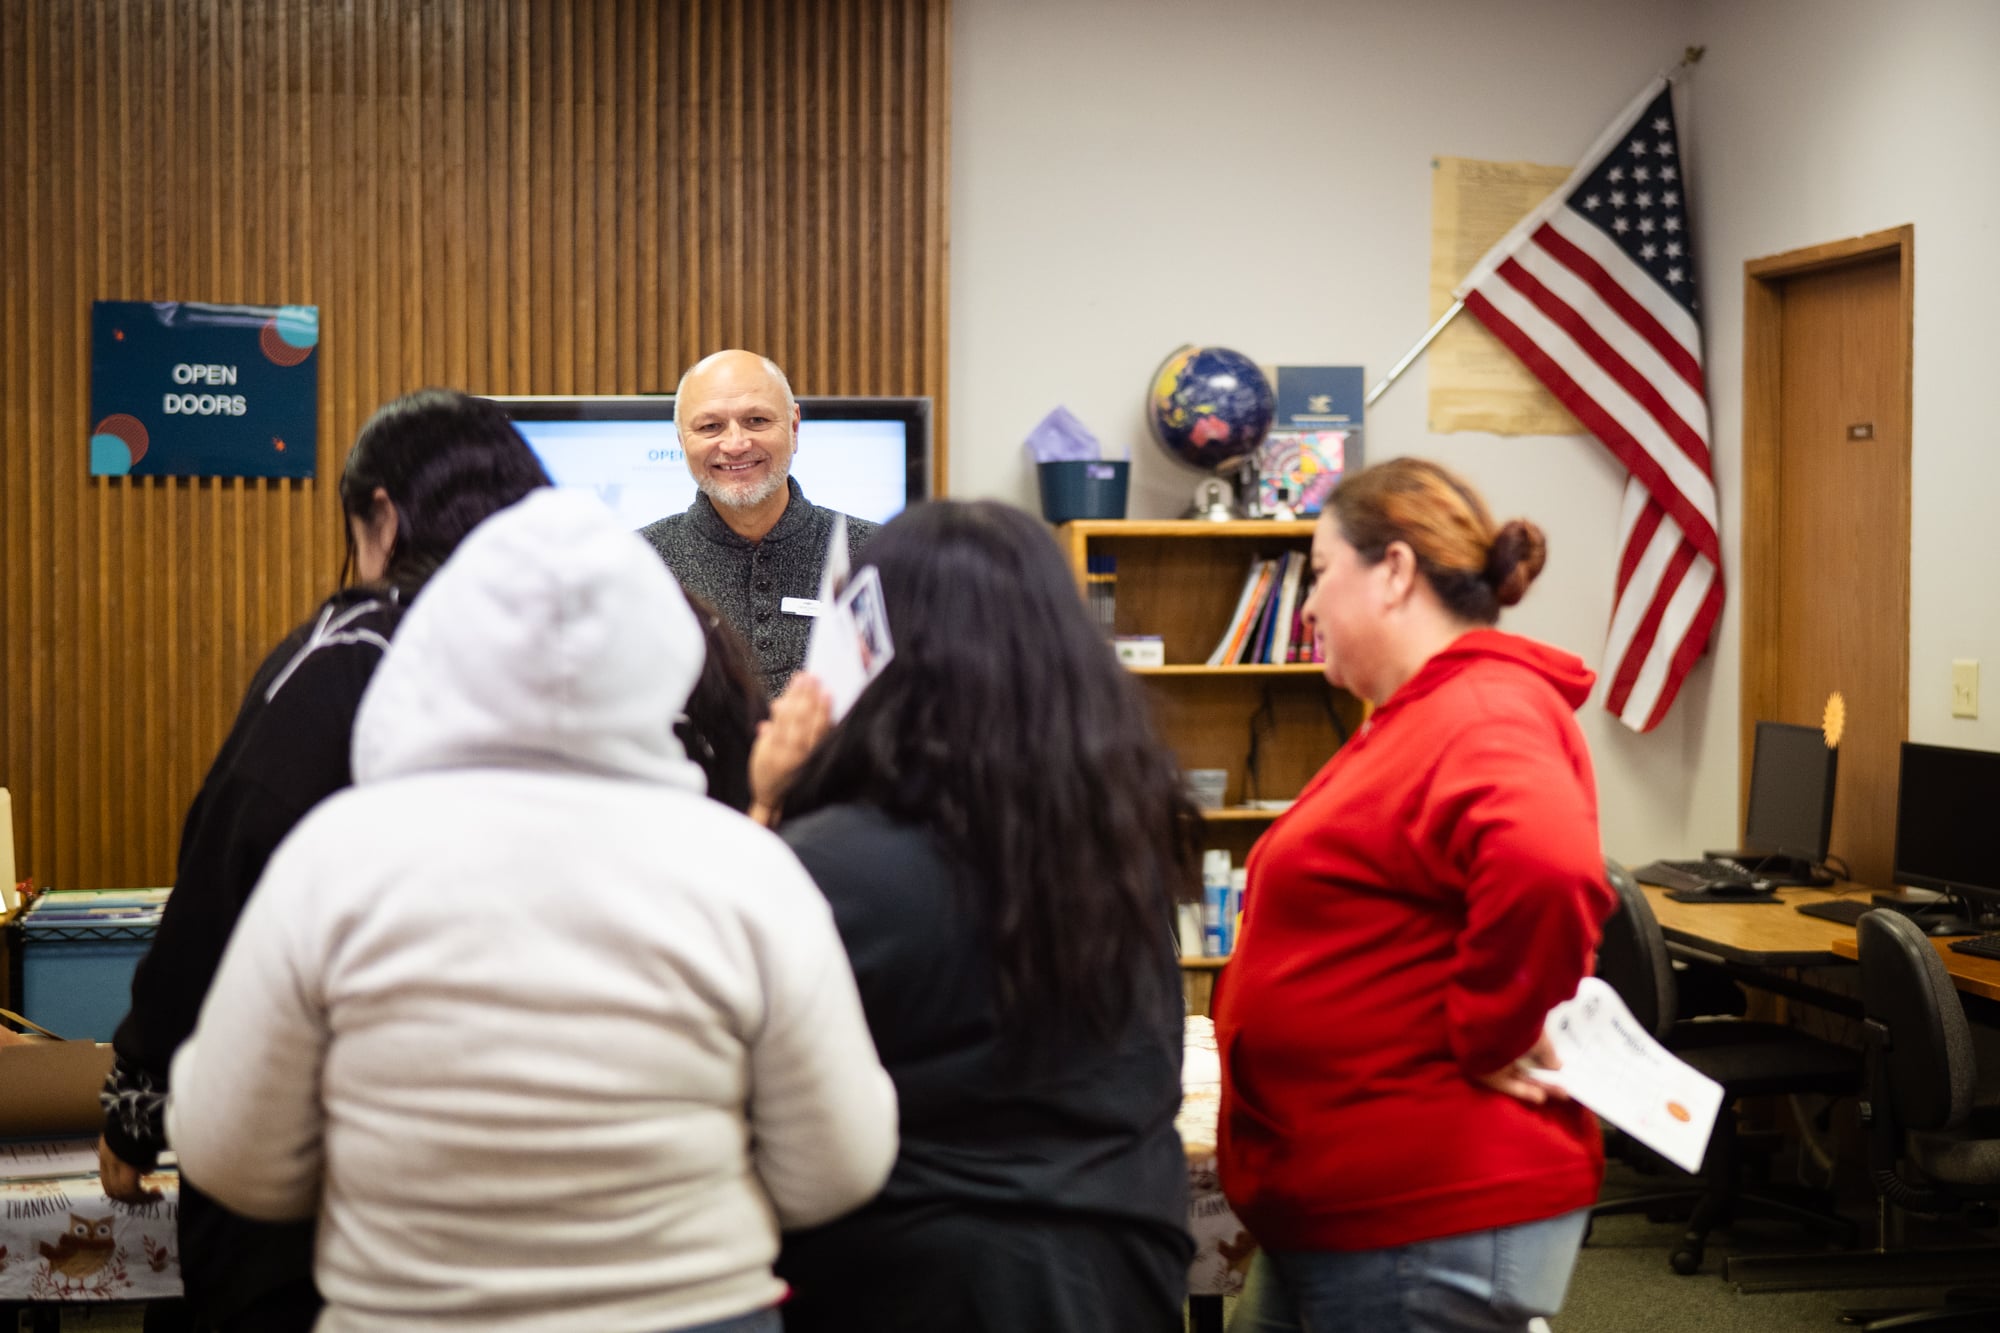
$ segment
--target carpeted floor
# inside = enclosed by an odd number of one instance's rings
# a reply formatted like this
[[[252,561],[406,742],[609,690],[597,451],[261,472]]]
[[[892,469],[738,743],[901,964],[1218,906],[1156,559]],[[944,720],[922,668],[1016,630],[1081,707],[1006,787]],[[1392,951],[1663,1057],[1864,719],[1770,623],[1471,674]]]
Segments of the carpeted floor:
[[[1652,1223],[1640,1216],[1608,1217],[1597,1224],[1581,1255],[1564,1310],[1551,1322],[1553,1333],[1789,1333],[1793,1330],[1840,1330],[1842,1308],[1931,1307],[1944,1298],[1940,1288],[1745,1293],[1721,1277],[1724,1259],[1731,1254],[1791,1254],[1814,1248],[1799,1228],[1782,1224],[1748,1224],[1712,1237],[1700,1272],[1684,1277],[1671,1271],[1667,1258],[1683,1228],[1677,1223]],[[1661,1188],[1661,1184],[1614,1162],[1607,1175],[1606,1198]],[[1857,1200],[1849,1215],[1855,1217],[1865,1244],[1874,1235],[1865,1200]],[[1933,1240],[1959,1244],[1974,1237],[1961,1226],[1942,1224]],[[1990,1319],[1962,1325],[1991,1333],[1997,1325]]]
[[[1723,1260],[1732,1254],[1792,1254],[1811,1247],[1799,1229],[1780,1224],[1748,1225],[1712,1237],[1701,1272],[1683,1277],[1670,1270],[1668,1256],[1683,1229],[1680,1224],[1629,1216],[1607,1218],[1597,1224],[1579,1260],[1564,1310],[1549,1322],[1553,1333],[1791,1333],[1795,1330],[1839,1333],[1842,1308],[1927,1308],[1941,1302],[1943,1294],[1938,1288],[1746,1293],[1722,1278]],[[1659,1190],[1666,1183],[1613,1161],[1607,1175],[1606,1198]],[[1995,1333],[2000,1325],[1989,1319],[1943,1328],[1940,1333]],[[1945,1222],[1932,1240],[1970,1240],[1963,1228]],[[1873,1233],[1858,1202],[1856,1217],[1865,1238]],[[2000,1283],[2000,1263],[1993,1276]]]

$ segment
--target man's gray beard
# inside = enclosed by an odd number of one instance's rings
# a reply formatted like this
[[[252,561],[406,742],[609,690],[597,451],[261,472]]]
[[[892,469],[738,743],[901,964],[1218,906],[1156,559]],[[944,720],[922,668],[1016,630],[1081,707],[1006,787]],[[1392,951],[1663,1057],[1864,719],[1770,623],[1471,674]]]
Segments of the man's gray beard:
[[[786,488],[789,475],[789,461],[781,468],[774,468],[752,491],[746,492],[739,488],[732,488],[708,475],[698,480],[698,488],[717,509],[753,509],[765,503]]]

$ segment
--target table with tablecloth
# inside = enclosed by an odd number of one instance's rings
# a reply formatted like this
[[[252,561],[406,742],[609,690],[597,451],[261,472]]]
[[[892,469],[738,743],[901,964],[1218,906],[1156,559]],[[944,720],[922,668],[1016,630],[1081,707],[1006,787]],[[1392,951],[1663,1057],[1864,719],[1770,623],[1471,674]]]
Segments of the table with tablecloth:
[[[103,1194],[94,1171],[94,1140],[78,1138],[0,1144],[0,1169],[20,1178],[0,1178],[0,1304],[34,1301],[121,1301],[172,1297],[180,1295],[177,1228],[178,1176],[170,1170],[147,1177],[148,1186],[162,1190],[162,1200],[137,1207],[114,1202]],[[1200,1297],[1238,1294],[1254,1245],[1221,1194],[1214,1146],[1220,1099],[1220,1069],[1212,1023],[1205,1016],[1186,1019],[1183,1077],[1184,1099],[1177,1122],[1186,1150],[1190,1185],[1189,1225],[1198,1246],[1189,1271],[1189,1292]]]
[[[147,1176],[147,1185],[163,1192],[160,1201],[134,1206],[113,1202],[100,1189],[95,1168],[94,1138],[0,1142],[0,1306],[25,1302],[133,1301],[181,1295],[177,1234],[178,1178],[171,1170]]]
[[[1185,1021],[1182,1106],[1177,1121],[1187,1157],[1190,1185],[1189,1224],[1198,1248],[1189,1270],[1189,1294],[1200,1296],[1237,1295],[1256,1246],[1229,1207],[1219,1184],[1215,1145],[1221,1093],[1221,1072],[1213,1026],[1210,1018],[1190,1015]]]

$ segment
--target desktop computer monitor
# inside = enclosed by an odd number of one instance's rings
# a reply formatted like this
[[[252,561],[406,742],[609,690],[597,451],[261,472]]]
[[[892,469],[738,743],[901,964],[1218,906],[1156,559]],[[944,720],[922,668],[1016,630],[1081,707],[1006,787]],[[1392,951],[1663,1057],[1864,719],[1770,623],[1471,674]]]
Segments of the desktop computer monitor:
[[[1744,837],[1746,851],[1792,857],[1815,866],[1827,860],[1835,800],[1838,750],[1827,745],[1819,728],[1771,721],[1758,721],[1755,732],[1751,782]]]
[[[697,493],[674,426],[672,395],[497,397],[556,485],[591,489],[634,530],[668,515],[685,511]],[[800,397],[801,425],[791,473],[812,503],[862,519],[884,523],[909,505],[931,497],[932,401],[924,397]]]
[[[1904,741],[1901,748],[1892,876],[1897,884],[1946,893],[1963,901],[1973,919],[2000,911],[2000,754]]]

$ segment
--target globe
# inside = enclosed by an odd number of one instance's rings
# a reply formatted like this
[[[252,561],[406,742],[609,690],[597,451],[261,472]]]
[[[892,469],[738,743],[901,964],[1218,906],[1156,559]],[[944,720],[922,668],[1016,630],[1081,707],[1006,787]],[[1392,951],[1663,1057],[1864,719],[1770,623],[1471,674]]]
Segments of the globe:
[[[1268,379],[1250,358],[1229,348],[1184,346],[1168,356],[1154,375],[1148,397],[1147,412],[1152,435],[1171,456],[1200,470],[1215,472],[1230,468],[1248,457],[1266,437],[1274,416],[1275,396]]]

